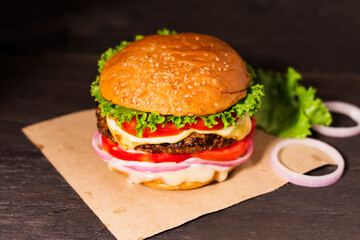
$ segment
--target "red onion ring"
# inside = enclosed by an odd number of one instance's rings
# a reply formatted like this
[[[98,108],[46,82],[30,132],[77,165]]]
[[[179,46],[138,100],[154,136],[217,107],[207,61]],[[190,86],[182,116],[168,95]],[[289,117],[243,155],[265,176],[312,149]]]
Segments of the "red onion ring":
[[[359,134],[360,132],[360,108],[354,105],[348,103],[337,101],[326,101],[328,102],[324,102],[326,106],[330,111],[338,113],[343,114],[350,117],[352,119],[357,123],[357,125],[352,127],[331,127],[315,125],[312,128],[316,131],[324,135],[333,137],[337,137],[341,138],[354,136]]]
[[[221,167],[231,167],[239,165],[249,159],[253,152],[253,140],[251,140],[246,150],[245,155],[237,159],[230,161],[223,162],[221,161],[213,161],[205,160],[198,158],[191,158],[182,162],[174,164],[175,163],[145,163],[142,165],[135,163],[126,162],[123,166],[136,171],[147,172],[152,172],[175,171],[180,170],[188,168],[192,164],[196,164],[211,165]],[[92,146],[95,152],[102,160],[116,164],[116,161],[123,161],[112,156],[102,149],[101,132],[100,134],[97,130],[92,137]]]
[[[205,160],[198,158],[189,158],[191,159],[184,161],[187,163],[191,164],[195,164],[212,165],[222,167],[231,167],[239,165],[248,160],[253,153],[253,140],[251,139],[247,148],[244,156],[241,157],[231,161],[215,161]]]
[[[128,165],[124,165],[124,166],[133,170],[145,172],[156,172],[171,171],[175,171],[184,169],[189,167],[189,165],[181,165],[177,164],[175,165],[172,163],[168,164],[164,163],[155,164],[147,163],[148,165],[139,166],[139,165],[129,163]],[[92,141],[92,146],[96,154],[103,160],[107,162],[111,162],[116,163],[116,161],[123,161],[120,159],[118,159],[110,155],[105,151],[102,148],[101,134],[97,131],[93,134]]]
[[[311,187],[321,187],[328,186],[338,181],[343,173],[344,167],[344,160],[341,155],[336,149],[324,142],[317,140],[309,138],[303,139],[286,139],[279,142],[273,149],[270,156],[270,161],[273,168],[276,172],[280,176],[290,182],[297,185]],[[332,173],[321,176],[310,176],[297,173],[292,171],[287,168],[279,161],[278,156],[279,151],[285,147],[289,146],[292,145],[305,145],[317,148],[323,151],[331,156],[335,161],[337,165],[337,169]]]
[[[92,139],[92,146],[95,152],[102,160],[107,161],[107,162],[112,160],[113,158],[113,157],[103,150],[102,147],[101,134],[97,131],[96,131],[93,136]]]

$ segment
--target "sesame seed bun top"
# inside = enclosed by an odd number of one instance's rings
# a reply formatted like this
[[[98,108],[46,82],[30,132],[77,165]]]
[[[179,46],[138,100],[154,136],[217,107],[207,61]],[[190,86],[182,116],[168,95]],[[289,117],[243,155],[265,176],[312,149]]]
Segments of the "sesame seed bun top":
[[[150,35],[132,43],[117,53],[106,62],[100,75],[100,92],[105,99],[123,107],[148,112],[157,112],[163,115],[189,116],[196,115],[201,116],[218,113],[227,109],[246,96],[246,89],[251,81],[244,62],[234,49],[219,39],[205,35],[193,33],[183,33],[175,35]]]

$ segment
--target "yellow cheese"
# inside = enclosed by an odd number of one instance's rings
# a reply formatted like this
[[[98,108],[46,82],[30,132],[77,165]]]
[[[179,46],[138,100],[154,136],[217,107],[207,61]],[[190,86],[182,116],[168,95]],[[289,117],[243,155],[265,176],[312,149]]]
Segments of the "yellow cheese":
[[[251,130],[251,121],[249,115],[246,113],[244,117],[239,118],[235,126],[232,125],[227,128],[219,130],[205,131],[193,129],[186,130],[177,135],[163,137],[143,138],[134,136],[126,132],[116,125],[116,121],[110,117],[106,118],[109,129],[116,141],[126,149],[134,149],[136,146],[144,144],[152,144],[171,143],[175,143],[180,141],[188,136],[192,133],[195,132],[203,134],[216,134],[226,138],[232,138],[236,140],[241,140],[249,134]]]

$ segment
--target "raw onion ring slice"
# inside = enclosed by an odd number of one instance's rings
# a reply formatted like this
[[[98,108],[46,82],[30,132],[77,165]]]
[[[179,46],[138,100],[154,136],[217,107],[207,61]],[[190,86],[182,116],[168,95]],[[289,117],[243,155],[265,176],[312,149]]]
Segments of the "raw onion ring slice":
[[[328,144],[318,140],[309,138],[303,139],[285,139],[279,142],[273,149],[270,155],[270,161],[273,168],[279,176],[296,185],[304,186],[309,187],[321,187],[328,186],[338,181],[343,173],[344,167],[344,160],[340,153],[334,148]],[[286,167],[279,161],[278,154],[280,150],[286,147],[293,145],[304,145],[317,148],[321,150],[331,156],[335,161],[337,165],[337,169],[333,172],[325,175],[319,176],[311,176],[298,173],[292,171]]]
[[[316,131],[326,136],[344,138],[358,135],[360,132],[360,108],[354,105],[348,103],[337,101],[327,101],[323,103],[326,105],[326,106],[330,111],[346,115],[347,116],[354,120],[357,124],[356,126],[350,127],[331,127],[315,125],[311,127]]]

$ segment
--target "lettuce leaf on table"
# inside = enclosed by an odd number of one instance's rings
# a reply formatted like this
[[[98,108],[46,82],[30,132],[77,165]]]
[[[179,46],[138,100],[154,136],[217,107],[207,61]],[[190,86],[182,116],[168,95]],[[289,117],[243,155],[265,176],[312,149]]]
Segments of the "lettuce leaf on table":
[[[289,67],[286,74],[274,73],[270,71],[264,71],[261,69],[255,69],[256,76],[254,80],[256,83],[264,85],[265,95],[263,98],[261,109],[255,114],[258,126],[265,130],[267,132],[282,138],[303,138],[311,134],[310,127],[315,124],[322,125],[330,125],[332,120],[330,112],[328,110],[320,99],[315,97],[316,90],[312,87],[306,88],[298,83],[302,76],[296,71],[293,68]]]

